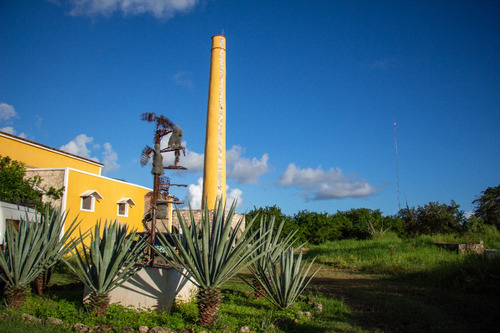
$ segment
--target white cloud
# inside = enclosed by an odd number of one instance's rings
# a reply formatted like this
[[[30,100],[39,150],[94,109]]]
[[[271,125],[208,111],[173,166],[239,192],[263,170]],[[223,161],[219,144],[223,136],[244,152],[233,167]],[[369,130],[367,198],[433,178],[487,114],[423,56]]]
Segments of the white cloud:
[[[188,170],[189,171],[194,172],[203,171],[204,165],[204,154],[200,154],[190,150],[186,149],[186,156],[184,156],[181,152],[180,162],[179,164],[187,168]],[[185,143],[183,143],[184,148],[185,147]]]
[[[278,185],[284,186],[297,187],[303,191],[303,196],[308,200],[320,200],[337,199],[351,197],[364,197],[372,195],[377,192],[377,188],[359,177],[349,177],[343,174],[341,168],[332,168],[326,171],[320,166],[315,169],[309,168],[301,169],[296,167],[294,163],[290,163],[283,174],[281,174],[278,181]]]
[[[5,103],[0,103],[0,121],[6,121],[11,119],[17,116],[17,112],[15,110],[13,106]]]
[[[75,139],[64,145],[59,148],[59,149],[75,155],[77,155],[86,158],[91,158],[90,153],[91,155],[91,150],[86,145],[92,143],[94,139],[91,137],[89,137],[84,134],[79,134]],[[97,158],[92,158],[95,159]]]
[[[173,76],[173,78],[176,84],[180,86],[184,86],[190,88],[193,86],[193,83],[190,77],[191,77],[191,73],[190,72],[180,71]]]
[[[0,128],[0,131],[13,135],[17,134],[16,133],[15,129],[11,126],[7,126],[7,127]]]
[[[195,7],[199,0],[68,0],[71,7],[70,15],[77,16],[111,15],[118,12],[125,16],[130,16],[146,14],[150,14],[157,18],[168,19],[172,17],[177,13],[187,12]]]
[[[240,146],[237,145],[226,151],[226,156],[227,178],[235,180],[240,184],[257,184],[260,176],[267,173],[271,172],[271,168],[268,162],[269,159],[268,154],[264,154],[260,159],[254,158],[251,159],[240,156],[244,153],[244,149]],[[179,165],[186,167],[188,172],[196,172],[203,171],[204,167],[204,154],[194,152],[186,149],[186,157],[181,153]],[[165,166],[172,165],[174,162],[174,152],[163,153],[163,162]],[[168,142],[168,136],[162,140],[162,148],[166,147],[166,142]],[[186,147],[186,142],[183,142],[183,146]]]
[[[186,209],[188,203],[190,204],[192,209],[201,209],[202,187],[203,189],[203,179],[204,178],[200,177],[197,182],[197,184],[190,184],[188,187],[188,192],[185,197],[184,201],[186,204]]]
[[[260,176],[267,173],[271,172],[271,168],[268,164],[268,154],[264,154],[260,159],[255,158],[249,159],[241,156],[244,151],[241,146],[236,145],[226,152],[226,158],[228,167],[227,174],[228,179],[234,179],[240,184],[257,184]]]
[[[104,148],[104,152],[102,153],[104,166],[102,171],[104,175],[105,174],[117,170],[121,167],[120,166],[117,162],[118,158],[118,154],[114,151],[111,144],[106,142],[103,146]]]
[[[185,197],[184,201],[187,205],[182,208],[185,209],[188,207],[188,203],[190,204],[192,209],[201,209],[202,196],[203,184],[203,178],[201,177],[197,180],[197,184],[190,184],[188,187],[188,192]],[[243,193],[239,188],[235,188],[230,190],[226,197],[226,203],[227,207],[230,207],[234,201],[237,201],[237,207],[241,205],[245,201],[241,198]]]
[[[27,135],[25,133],[21,133],[17,134],[16,130],[11,126],[7,126],[7,127],[0,128],[0,131],[13,135],[15,135],[22,138],[27,138]]]
[[[231,189],[227,195],[227,198],[226,203],[227,207],[231,207],[231,206],[235,200],[237,203],[237,207],[241,206],[244,202],[243,198],[242,197],[243,192],[239,189],[237,188],[233,188],[235,189]]]
[[[186,149],[186,157],[181,151],[180,156],[180,161],[178,165],[186,167],[188,172],[196,172],[203,171],[204,165],[204,155]],[[166,153],[162,153],[164,166],[173,165],[175,160],[175,156],[174,152],[168,152]],[[166,148],[170,135],[168,135],[162,139],[161,145],[162,149]],[[183,141],[181,146],[186,147],[187,143],[185,141]],[[152,163],[152,161],[149,162]]]
[[[99,159],[92,154],[92,150],[100,150],[100,145],[94,142],[94,138],[90,137],[85,134],[79,134],[75,139],[64,145],[59,148],[59,149],[75,155],[94,160],[99,162]],[[101,154],[104,166],[102,171],[104,175],[105,174],[118,170],[121,166],[117,163],[118,159],[118,155],[113,149],[110,143],[107,142],[103,144],[103,150]],[[92,145],[92,149],[88,148]]]
[[[14,123],[14,119],[18,118],[18,115],[13,106],[5,103],[0,103],[0,121],[5,122],[5,125],[9,125],[2,128],[0,128],[0,131],[23,138],[28,138],[28,135],[22,132],[22,133],[17,134],[17,132],[12,125]]]

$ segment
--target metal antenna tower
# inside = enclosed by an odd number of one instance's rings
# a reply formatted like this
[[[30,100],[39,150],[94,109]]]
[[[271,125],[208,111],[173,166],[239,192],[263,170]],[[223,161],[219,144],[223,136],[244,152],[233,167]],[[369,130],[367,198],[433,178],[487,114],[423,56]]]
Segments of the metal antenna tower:
[[[400,186],[399,171],[398,154],[397,135],[396,129],[396,125],[395,116],[393,119],[394,134],[395,150],[396,171],[397,175],[397,185],[398,205],[398,210],[402,209],[401,208],[400,199]]]

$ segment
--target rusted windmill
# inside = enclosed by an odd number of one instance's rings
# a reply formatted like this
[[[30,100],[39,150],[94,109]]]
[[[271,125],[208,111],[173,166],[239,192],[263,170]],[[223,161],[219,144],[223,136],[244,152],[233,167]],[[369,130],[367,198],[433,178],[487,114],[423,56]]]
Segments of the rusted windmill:
[[[154,177],[153,196],[151,200],[150,211],[146,214],[145,223],[147,229],[147,222],[151,222],[151,228],[149,231],[151,235],[151,244],[154,244],[156,229],[156,221],[158,214],[158,207],[161,205],[166,208],[168,204],[182,204],[177,197],[170,195],[169,190],[171,186],[176,186],[185,187],[188,185],[180,184],[172,184],[169,177],[163,175],[165,169],[188,170],[185,167],[178,165],[180,158],[180,152],[182,151],[185,157],[185,147],[182,147],[182,131],[180,127],[176,125],[166,117],[162,115],[157,115],[154,113],[143,113],[141,119],[144,121],[156,123],[156,128],[154,134],[154,148],[147,146],[143,149],[140,160],[141,166],[145,167],[153,156],[153,163],[152,173]],[[175,156],[174,164],[164,167],[162,153],[167,153],[174,152]],[[166,148],[161,149],[161,144],[162,138],[169,134],[171,134]]]

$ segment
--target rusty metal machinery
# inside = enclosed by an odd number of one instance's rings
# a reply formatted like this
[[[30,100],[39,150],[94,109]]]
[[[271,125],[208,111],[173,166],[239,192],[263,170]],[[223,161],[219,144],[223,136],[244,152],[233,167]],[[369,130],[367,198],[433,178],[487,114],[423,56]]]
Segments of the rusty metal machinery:
[[[153,195],[150,204],[150,208],[145,215],[143,222],[146,229],[150,235],[150,242],[154,245],[156,229],[156,218],[164,218],[168,215],[166,211],[171,204],[184,204],[177,198],[169,193],[170,187],[187,187],[187,184],[172,184],[169,177],[163,175],[165,169],[170,170],[187,170],[187,168],[179,165],[180,159],[180,151],[185,157],[185,147],[182,146],[182,138],[183,134],[181,128],[175,124],[169,119],[162,115],[157,115],[154,113],[142,113],[141,120],[151,123],[155,123],[156,127],[154,133],[154,148],[147,146],[141,152],[140,162],[142,167],[146,166],[153,157],[152,173],[154,177],[153,182]],[[163,165],[163,153],[171,153],[172,151],[175,155],[174,164],[166,166]],[[170,137],[166,148],[161,148],[161,140],[170,133]],[[149,229],[147,223],[151,221],[151,228]],[[149,255],[154,255],[151,251]]]

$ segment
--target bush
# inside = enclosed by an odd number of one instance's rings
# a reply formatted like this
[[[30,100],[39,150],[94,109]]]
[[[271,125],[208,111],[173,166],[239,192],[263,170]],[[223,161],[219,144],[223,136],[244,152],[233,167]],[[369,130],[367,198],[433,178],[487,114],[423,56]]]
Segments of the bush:
[[[451,201],[450,205],[445,204],[441,204],[438,202],[432,202],[416,208],[408,206],[398,212],[398,216],[404,221],[404,229],[406,234],[412,236],[423,234],[434,235],[432,234],[460,233],[465,231],[466,220],[463,211],[459,210],[460,206],[452,200]]]

